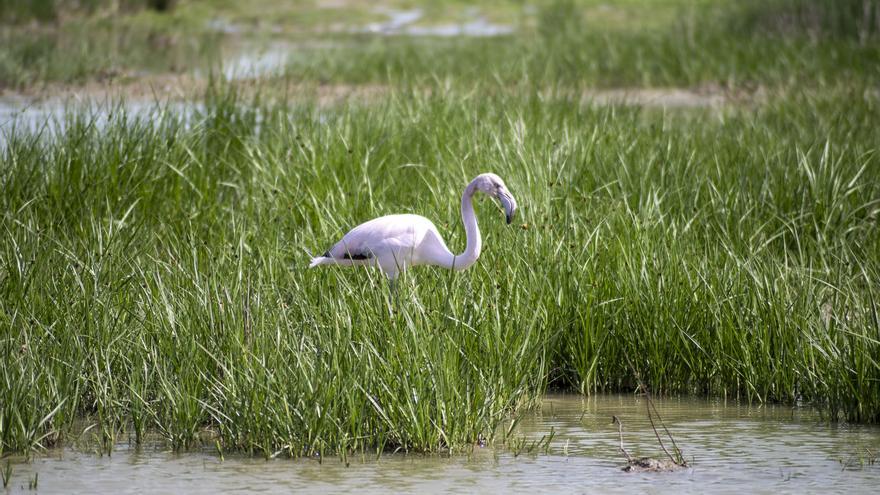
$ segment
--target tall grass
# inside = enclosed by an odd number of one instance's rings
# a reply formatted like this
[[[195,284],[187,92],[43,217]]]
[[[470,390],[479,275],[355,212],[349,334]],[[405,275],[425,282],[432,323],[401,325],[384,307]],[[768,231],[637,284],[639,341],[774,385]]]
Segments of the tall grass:
[[[108,449],[124,431],[141,440],[152,431],[180,450],[205,442],[261,455],[341,455],[397,449],[425,451],[466,448],[481,436],[492,438],[498,422],[533,402],[549,386],[592,391],[633,389],[634,369],[656,392],[718,394],[760,401],[808,402],[824,408],[832,419],[880,421],[878,292],[880,187],[876,170],[876,103],[859,92],[797,97],[754,109],[682,114],[645,111],[627,107],[587,107],[527,94],[459,92],[438,87],[433,91],[398,92],[371,105],[321,108],[244,101],[232,89],[208,92],[204,111],[186,120],[167,111],[140,122],[118,111],[102,129],[73,114],[55,140],[7,130],[0,171],[0,230],[0,448],[3,452],[33,449],[63,440],[82,416],[97,425]],[[454,250],[464,244],[457,208],[460,191],[472,176],[491,169],[504,177],[522,206],[517,226],[507,227],[489,201],[477,206],[487,246],[477,265],[462,274],[424,267],[410,272],[395,302],[379,272],[367,270],[305,270],[309,252],[320,252],[358,221],[393,212],[421,213],[435,220]]]
[[[880,59],[880,4],[875,0],[785,0],[734,2],[610,2],[552,0],[538,3],[533,14],[522,4],[505,6],[519,20],[512,34],[488,38],[443,38],[363,34],[366,13],[333,17],[326,8],[319,15],[302,6],[301,19],[285,9],[283,1],[262,20],[277,27],[278,32],[254,25],[254,12],[231,9],[230,5],[202,2],[164,14],[135,13],[126,15],[85,17],[47,29],[16,22],[0,23],[0,85],[19,88],[50,81],[73,83],[151,72],[194,72],[218,61],[220,53],[243,40],[277,42],[288,57],[287,77],[298,82],[432,86],[438,81],[465,86],[490,83],[513,87],[545,88],[551,85],[577,89],[584,87],[722,87],[737,90],[798,85],[820,88],[840,85],[875,86],[880,80],[876,59]],[[234,36],[213,32],[206,22],[211,16],[227,18],[244,33]],[[54,2],[24,2],[29,8],[48,8],[51,16],[57,10]],[[123,12],[135,11],[145,2],[120,3]],[[82,4],[97,12],[108,5],[98,0]]]
[[[158,22],[152,17],[116,19],[112,18],[88,18],[50,28],[39,26],[12,26],[0,25],[0,88],[7,87],[17,89],[38,87],[45,82],[57,82],[79,84],[91,81],[131,83],[135,75],[141,77],[150,73],[177,73],[210,67],[210,61],[216,60],[218,36],[201,29],[191,29],[185,36],[180,32],[186,27],[172,21]]]
[[[34,0],[0,0],[0,21],[22,23],[33,21],[48,22],[58,21],[60,17],[93,14],[99,11],[110,11],[115,13],[136,11],[147,8],[162,12],[170,10],[177,0]]]
[[[853,39],[865,43],[872,41],[876,42],[880,32],[880,1],[876,0],[773,0],[769,2],[750,1],[743,2],[736,9],[737,15],[731,18],[731,27],[736,30],[745,30],[779,36],[806,36],[815,40],[844,39]]]
[[[650,17],[663,9],[650,3],[623,11],[629,21],[613,21],[606,12],[626,8],[612,3],[602,8],[586,8],[581,3],[565,0],[541,3],[533,22],[520,26],[514,34],[493,38],[452,38],[446,39],[373,36],[335,36],[336,46],[298,49],[292,53],[287,75],[293,78],[324,82],[433,84],[437,79],[452,84],[498,83],[510,87],[689,87],[718,86],[736,90],[751,90],[759,86],[774,88],[792,86],[822,88],[827,86],[876,84],[880,74],[874,60],[880,58],[880,44],[877,36],[880,8],[875,0],[853,0],[844,2],[784,0],[767,2],[722,2],[688,3],[666,8],[674,13],[661,22],[650,23]]]

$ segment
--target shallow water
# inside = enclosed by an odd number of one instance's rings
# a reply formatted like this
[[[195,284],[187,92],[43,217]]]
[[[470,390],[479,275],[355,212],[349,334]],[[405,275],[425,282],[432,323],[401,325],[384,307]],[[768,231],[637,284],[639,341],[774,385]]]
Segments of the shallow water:
[[[227,80],[236,80],[280,75],[284,72],[290,54],[293,50],[293,46],[283,43],[277,43],[258,49],[244,50],[231,57],[226,58],[223,63],[222,73]]]
[[[791,492],[820,492],[873,493],[880,482],[880,465],[866,462],[880,450],[880,427],[857,425],[828,425],[812,410],[775,406],[754,406],[696,399],[662,399],[654,403],[692,466],[673,473],[625,473],[620,470],[623,464],[616,427],[609,422],[613,414],[623,421],[625,445],[632,455],[662,456],[646,416],[644,399],[627,395],[607,395],[588,398],[555,395],[546,397],[541,410],[525,418],[518,426],[518,434],[537,439],[553,430],[556,434],[548,453],[540,452],[515,456],[509,451],[478,447],[470,454],[452,456],[394,455],[352,457],[348,468],[335,457],[321,463],[313,459],[255,459],[227,455],[224,461],[212,453],[175,454],[155,449],[132,450],[123,445],[108,458],[64,448],[13,467],[12,491],[27,491],[29,481],[38,473],[38,493],[106,493],[187,493],[296,491],[421,492],[531,491],[544,492],[632,492],[671,493],[735,492],[748,493]]]
[[[70,118],[79,118],[100,130],[107,126],[111,119],[124,119],[130,122],[140,122],[153,121],[165,115],[172,115],[186,122],[197,112],[204,112],[204,104],[192,102],[141,100],[133,99],[115,100],[110,97],[99,99],[66,97],[41,100],[33,100],[21,97],[8,96],[0,98],[0,148],[5,143],[6,135],[13,133],[37,133],[49,138],[63,135],[66,131]]]
[[[466,13],[468,20],[462,23],[433,24],[423,26],[414,24],[424,18],[424,12],[420,9],[405,10],[377,9],[377,11],[388,16],[388,20],[384,22],[372,23],[357,31],[390,35],[426,36],[443,37],[489,37],[510,34],[514,32],[514,28],[510,26],[491,23],[485,18],[479,15],[475,9],[468,9]]]

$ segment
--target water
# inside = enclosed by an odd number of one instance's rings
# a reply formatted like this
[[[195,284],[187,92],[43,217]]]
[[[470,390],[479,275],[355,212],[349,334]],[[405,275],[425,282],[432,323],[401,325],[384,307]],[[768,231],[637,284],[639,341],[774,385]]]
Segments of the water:
[[[109,95],[99,99],[85,97],[80,99],[69,97],[60,97],[41,100],[33,100],[17,96],[0,96],[0,150],[5,148],[7,135],[14,133],[39,134],[44,138],[51,139],[66,134],[70,118],[80,118],[94,126],[97,130],[102,130],[110,123],[124,118],[127,122],[154,122],[166,116],[173,116],[185,123],[190,121],[198,113],[204,113],[205,107],[203,103],[166,100],[115,99]]]
[[[860,425],[827,425],[814,411],[776,406],[755,406],[694,399],[666,399],[655,401],[660,413],[692,466],[667,473],[623,473],[617,429],[609,420],[616,414],[623,421],[625,447],[634,455],[662,456],[646,417],[644,399],[626,395],[606,395],[586,399],[576,396],[547,396],[541,411],[528,416],[519,424],[517,434],[536,439],[554,430],[556,434],[548,453],[537,452],[515,456],[509,451],[476,447],[470,455],[442,456],[387,454],[378,459],[371,456],[351,458],[349,468],[333,457],[321,463],[313,459],[256,459],[227,455],[224,461],[212,453],[175,454],[155,449],[132,450],[122,446],[108,458],[64,448],[14,467],[11,491],[25,491],[37,472],[40,493],[162,493],[267,492],[292,491],[318,493],[330,491],[387,492],[533,492],[670,493],[737,492],[741,493],[802,492],[873,493],[880,482],[880,463],[870,465],[868,449],[876,455],[880,449],[880,428]]]
[[[362,30],[364,32],[388,35],[427,36],[442,37],[489,37],[510,34],[514,32],[513,26],[495,24],[490,22],[485,18],[478,15],[477,11],[469,9],[466,13],[470,20],[459,24],[453,23],[422,26],[413,24],[423,19],[424,13],[421,9],[404,10],[382,9],[377,9],[377,11],[387,15],[389,19],[384,22],[372,23]]]
[[[388,34],[395,34],[400,32],[400,30],[422,18],[424,12],[420,9],[406,10],[396,10],[378,9],[378,11],[387,15],[388,21],[377,23],[372,23],[367,26],[365,30],[369,32]]]
[[[461,24],[443,24],[431,26],[411,26],[406,29],[405,33],[411,36],[422,36],[455,37],[459,36],[470,37],[488,37],[504,35],[513,33],[514,30],[512,26],[493,24],[484,18],[477,18],[475,20]]]
[[[287,64],[293,46],[282,43],[276,43],[261,49],[243,51],[225,60],[223,64],[223,75],[228,80],[237,80],[282,75]]]

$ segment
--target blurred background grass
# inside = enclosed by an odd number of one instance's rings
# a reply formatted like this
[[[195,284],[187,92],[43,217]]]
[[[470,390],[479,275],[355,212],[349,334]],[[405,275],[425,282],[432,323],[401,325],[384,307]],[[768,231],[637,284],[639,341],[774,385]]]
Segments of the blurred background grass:
[[[877,81],[879,3],[875,0],[785,0],[730,2],[677,0],[665,2],[638,0],[611,2],[562,0],[535,3],[497,2],[478,8],[459,2],[387,2],[378,7],[358,2],[306,2],[293,4],[271,0],[245,4],[224,1],[158,2],[28,2],[4,0],[0,58],[0,86],[23,87],[48,81],[79,82],[110,77],[140,77],[145,72],[187,72],[222,65],[224,49],[259,43],[282,43],[289,65],[286,75],[292,81],[366,83],[417,83],[443,78],[458,83],[493,82],[539,86],[683,86],[718,85],[737,87],[844,84],[854,79],[875,85]],[[389,14],[418,10],[422,15],[415,24],[425,26],[483,18],[513,29],[510,34],[489,37],[383,36],[364,31],[366,26],[386,21]]]

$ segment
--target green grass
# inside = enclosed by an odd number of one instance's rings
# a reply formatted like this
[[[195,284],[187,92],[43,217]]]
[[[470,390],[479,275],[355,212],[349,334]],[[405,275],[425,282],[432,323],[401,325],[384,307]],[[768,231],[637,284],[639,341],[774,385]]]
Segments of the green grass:
[[[549,387],[593,391],[633,390],[635,371],[658,393],[692,393],[817,405],[832,419],[880,422],[878,287],[880,260],[877,102],[859,90],[797,95],[755,108],[666,113],[629,107],[586,107],[524,94],[446,91],[437,86],[431,93],[399,91],[368,106],[314,108],[245,100],[232,89],[210,89],[203,112],[186,124],[169,112],[144,122],[126,120],[119,114],[102,130],[72,114],[65,133],[53,141],[7,130],[1,168],[0,265],[0,448],[3,452],[32,450],[76,435],[82,417],[97,425],[107,449],[126,431],[138,442],[154,431],[176,449],[209,444],[264,455],[327,455],[390,450],[461,451],[536,400]],[[457,209],[460,191],[474,174],[491,170],[503,176],[522,206],[516,226],[508,227],[489,201],[476,205],[487,244],[478,265],[461,274],[423,267],[408,274],[396,308],[379,271],[306,268],[310,252],[320,252],[360,221],[391,212],[422,213],[435,221],[455,251],[465,243]]]
[[[292,79],[353,83],[376,83],[425,85],[439,79],[452,84],[472,85],[493,83],[518,87],[685,87],[718,86],[734,89],[753,89],[760,86],[768,87],[856,85],[876,84],[880,71],[872,61],[880,58],[877,30],[865,27],[863,36],[846,36],[809,25],[776,26],[747,6],[688,1],[658,9],[638,2],[606,7],[561,1],[543,4],[534,16],[513,35],[490,38],[429,38],[360,36],[336,47],[296,51],[287,72]],[[879,5],[869,12],[871,21]]]
[[[517,2],[496,2],[473,14],[462,2],[387,2],[386,7],[402,9],[423,8],[427,18],[420,23],[467,22],[478,14],[516,28],[513,34],[489,38],[435,38],[357,34],[358,29],[388,16],[367,8],[338,9],[265,0],[256,7],[225,1],[183,3],[164,13],[141,9],[121,10],[111,15],[75,16],[56,25],[11,23],[0,24],[0,86],[26,88],[46,82],[80,83],[106,79],[109,74],[192,72],[220,62],[219,52],[240,50],[242,44],[261,42],[285,43],[290,57],[287,79],[297,82],[433,85],[437,79],[465,86],[490,83],[521,87],[722,87],[736,89],[773,88],[808,85],[818,88],[842,85],[869,86],[880,82],[880,69],[873,61],[880,58],[880,3],[876,0],[774,0],[770,2],[668,1],[627,0],[610,3],[596,0],[539,2],[532,8]],[[212,32],[207,21],[219,19],[237,26],[237,35]]]
[[[86,16],[108,12],[116,14],[123,13],[135,12],[147,9],[164,12],[174,8],[177,3],[177,0],[0,0],[0,21],[15,23],[40,22],[57,22],[64,17]]]
[[[516,19],[517,34],[493,39],[426,39],[343,34],[315,35],[320,43],[295,45],[285,77],[246,88],[210,84],[190,119],[165,109],[145,120],[129,119],[120,107],[105,125],[73,111],[55,137],[4,126],[0,160],[0,454],[38,450],[78,436],[86,422],[108,450],[127,434],[139,443],[155,434],[177,450],[208,445],[260,455],[321,456],[394,450],[462,451],[482,437],[504,442],[498,425],[534,404],[548,388],[593,392],[634,390],[639,376],[657,393],[708,395],[815,405],[831,420],[880,422],[880,284],[877,63],[876,2],[778,1],[771,4],[625,1],[608,8],[595,1],[541,3],[533,16],[518,5],[499,4],[498,20]],[[203,26],[213,9],[198,1],[161,14],[139,10],[114,20],[98,15],[56,25],[3,25],[0,38],[0,84],[26,88],[52,81],[87,82],[113,71],[183,71],[215,59],[218,39]],[[507,227],[492,202],[476,206],[487,244],[477,265],[462,274],[424,267],[410,272],[395,303],[381,274],[371,270],[305,269],[311,253],[322,252],[358,222],[387,213],[415,212],[433,219],[455,251],[465,243],[457,209],[462,188],[474,175],[488,170],[502,175],[522,206],[515,226]],[[581,106],[578,90],[586,87],[698,86],[770,90],[742,107],[673,110]],[[382,84],[388,91],[335,107],[303,103],[301,88],[327,83]],[[268,15],[295,42],[299,25],[333,21],[333,13],[279,7]],[[261,26],[232,3],[220,2],[216,11],[236,22]],[[453,18],[466,6],[455,2],[431,5],[429,11]],[[293,103],[279,98],[287,83],[297,88]]]
[[[114,18],[89,18],[63,24],[57,27],[37,26],[0,26],[0,88],[23,89],[39,88],[47,83],[80,84],[97,81],[104,83],[111,81],[131,82],[142,76],[175,73],[186,73],[216,64],[219,35],[200,29],[192,29],[186,35],[180,32],[188,28],[188,23],[165,18],[156,13],[143,13],[135,17],[126,17],[121,21]]]

